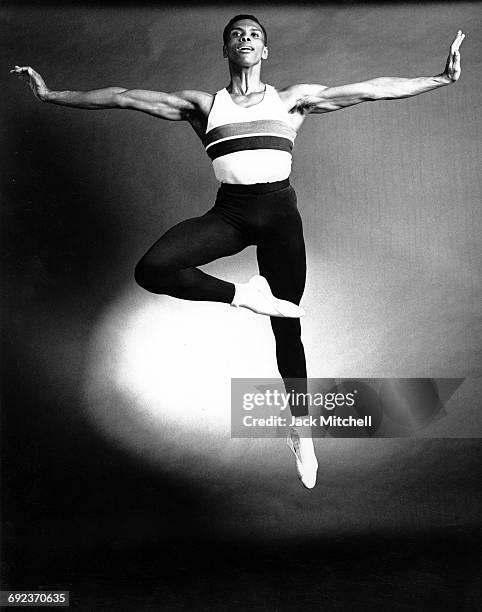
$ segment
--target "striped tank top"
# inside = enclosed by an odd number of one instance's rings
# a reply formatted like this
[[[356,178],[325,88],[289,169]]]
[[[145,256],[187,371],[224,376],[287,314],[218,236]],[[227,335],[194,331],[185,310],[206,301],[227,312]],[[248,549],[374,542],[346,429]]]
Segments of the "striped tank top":
[[[206,131],[203,140],[206,152],[212,160],[215,176],[221,183],[242,184],[250,184],[280,181],[289,177],[291,171],[292,153],[296,132],[289,124],[289,115],[274,86],[266,85],[262,102],[247,108],[241,107],[234,102],[226,88],[217,92],[208,119]]]

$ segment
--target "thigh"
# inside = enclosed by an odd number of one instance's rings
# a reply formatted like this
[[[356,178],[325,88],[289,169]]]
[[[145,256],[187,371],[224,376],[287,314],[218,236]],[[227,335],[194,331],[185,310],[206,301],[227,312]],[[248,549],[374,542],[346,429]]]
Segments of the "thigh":
[[[244,249],[247,243],[241,232],[228,224],[214,214],[209,212],[202,216],[185,220],[169,229],[146,253],[142,259],[144,264],[161,268],[167,272],[206,264],[218,258],[234,254]]]
[[[262,241],[257,246],[257,257],[260,274],[266,277],[273,293],[277,297],[299,304],[304,291],[306,276],[306,257],[302,223],[300,215],[297,211],[287,216],[285,221],[281,224]]]

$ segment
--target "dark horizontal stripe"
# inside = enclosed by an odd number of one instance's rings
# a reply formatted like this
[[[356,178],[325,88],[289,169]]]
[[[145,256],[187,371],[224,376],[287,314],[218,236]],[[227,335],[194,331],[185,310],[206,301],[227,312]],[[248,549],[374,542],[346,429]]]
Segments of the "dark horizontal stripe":
[[[279,190],[284,189],[290,186],[290,181],[288,177],[286,179],[279,181],[267,183],[245,184],[239,184],[221,183],[218,191],[221,195],[236,194],[246,195],[267,193]]]
[[[272,149],[291,152],[293,148],[293,143],[288,139],[275,136],[254,136],[250,137],[241,137],[225,141],[212,145],[206,152],[212,160],[225,155],[236,152],[245,150],[268,149]]]
[[[235,136],[244,136],[255,133],[275,133],[282,137],[286,137],[292,140],[296,138],[296,132],[292,127],[280,120],[254,120],[256,121],[232,123],[218,126],[210,130],[203,138],[203,143],[205,147],[214,142],[223,138]]]

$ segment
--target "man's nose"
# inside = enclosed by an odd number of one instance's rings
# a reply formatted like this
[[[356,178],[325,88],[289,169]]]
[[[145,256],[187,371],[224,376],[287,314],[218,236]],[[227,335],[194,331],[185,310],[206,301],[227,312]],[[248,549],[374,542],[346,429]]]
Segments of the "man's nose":
[[[250,40],[250,38],[248,34],[244,34],[246,35],[242,35],[241,38],[242,41],[246,41]]]

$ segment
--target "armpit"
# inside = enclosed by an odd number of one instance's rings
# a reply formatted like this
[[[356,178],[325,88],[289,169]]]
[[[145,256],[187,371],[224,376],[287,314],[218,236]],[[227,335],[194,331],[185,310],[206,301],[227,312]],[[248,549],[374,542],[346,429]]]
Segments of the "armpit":
[[[295,105],[290,111],[291,114],[295,112],[303,114],[307,114],[311,112],[316,105],[317,101],[311,97],[307,96],[303,96],[297,101]]]

